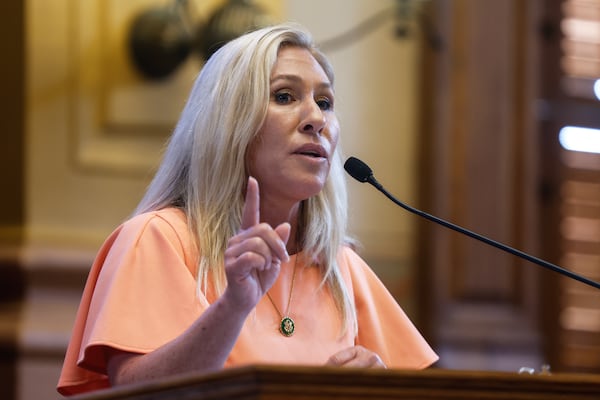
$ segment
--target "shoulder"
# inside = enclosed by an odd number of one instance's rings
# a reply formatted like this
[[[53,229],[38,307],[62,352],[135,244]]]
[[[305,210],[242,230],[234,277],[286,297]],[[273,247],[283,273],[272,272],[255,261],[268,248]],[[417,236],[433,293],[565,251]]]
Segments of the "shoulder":
[[[349,246],[345,245],[339,249],[337,260],[341,274],[353,290],[356,297],[359,293],[364,294],[373,291],[377,292],[383,290],[384,286],[382,282],[375,272],[361,256],[353,249]]]
[[[182,210],[172,207],[144,213],[136,215],[121,224],[112,234],[107,240],[104,246],[114,249],[115,247],[132,249],[149,248],[162,249],[166,246],[183,254],[185,259],[193,258],[195,251],[195,241],[188,227],[186,215]]]
[[[132,217],[121,225],[120,230],[131,232],[142,231],[149,229],[157,229],[176,232],[187,231],[187,219],[183,211],[177,208],[171,207],[163,209],[139,214]]]
[[[363,258],[353,249],[347,245],[342,245],[338,251],[337,260],[339,268],[343,271],[353,274],[359,273],[363,273],[371,270]]]
[[[366,262],[354,249],[347,245],[343,245],[339,248],[336,260],[339,271],[351,291],[355,292],[358,288],[362,288],[372,280],[378,281],[377,277],[370,267]]]
[[[122,236],[133,237],[139,240],[143,235],[154,232],[169,236],[180,237],[185,237],[189,236],[189,232],[187,224],[187,218],[182,210],[175,208],[167,208],[149,212],[136,215],[124,222],[114,231]]]

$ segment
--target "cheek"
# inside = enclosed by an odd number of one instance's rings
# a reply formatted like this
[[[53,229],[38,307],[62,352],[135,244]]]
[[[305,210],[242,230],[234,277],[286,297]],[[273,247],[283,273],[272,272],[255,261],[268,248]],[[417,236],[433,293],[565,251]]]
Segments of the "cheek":
[[[339,124],[336,117],[331,121],[329,131],[329,141],[331,144],[332,148],[332,152],[334,151],[337,146],[339,139],[340,131]]]
[[[261,135],[251,147],[247,159],[248,173],[258,179],[270,174],[275,169],[271,166],[278,164],[277,154],[281,153],[277,151],[277,144],[274,140],[274,138],[267,135]]]
[[[246,165],[248,172],[250,176],[256,176],[256,173],[258,165],[257,165],[261,157],[262,139],[259,135],[249,147],[246,158]]]
[[[339,134],[336,134],[331,137],[330,141],[332,149],[332,153],[336,148],[339,140]]]
[[[268,149],[278,145],[281,140],[282,142],[282,133],[287,131],[286,126],[282,118],[272,113],[269,113],[267,118],[259,131],[257,138],[257,148],[261,148],[258,150],[264,152],[265,148]]]

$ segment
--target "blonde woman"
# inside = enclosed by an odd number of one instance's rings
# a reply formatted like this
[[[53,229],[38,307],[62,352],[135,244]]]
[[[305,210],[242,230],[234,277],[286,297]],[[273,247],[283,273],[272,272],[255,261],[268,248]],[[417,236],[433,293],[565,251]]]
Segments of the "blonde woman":
[[[133,216],[114,231],[100,250],[89,275],[57,389],[67,396],[119,384],[143,381],[186,372],[209,373],[227,367],[261,363],[367,367],[426,368],[438,359],[377,277],[349,245],[346,229],[346,190],[338,141],[340,130],[335,112],[334,75],[330,64],[314,45],[309,33],[296,24],[283,24],[251,32],[225,45],[208,60],[197,79],[156,174]]]

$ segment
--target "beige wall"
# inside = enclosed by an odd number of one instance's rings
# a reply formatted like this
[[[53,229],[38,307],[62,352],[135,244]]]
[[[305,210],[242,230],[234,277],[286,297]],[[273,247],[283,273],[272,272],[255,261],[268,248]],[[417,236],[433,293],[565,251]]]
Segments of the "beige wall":
[[[138,78],[128,62],[125,45],[126,28],[133,15],[150,4],[165,3],[157,0],[28,0],[27,5],[27,58],[26,227],[27,240],[22,259],[30,275],[85,274],[96,250],[103,240],[134,208],[159,161],[161,147],[176,119],[200,62],[192,58],[167,82],[149,83]],[[418,50],[416,41],[395,39],[393,17],[371,34],[346,48],[328,52],[337,73],[337,103],[343,131],[342,141],[346,155],[355,155],[371,164],[380,181],[393,193],[410,203],[415,203],[415,157],[418,92]],[[22,324],[22,346],[25,350],[21,366],[20,399],[54,398],[54,387],[81,289],[77,285],[67,290],[61,285],[42,284],[30,287]],[[351,228],[364,245],[364,256],[410,309],[411,291],[400,293],[398,289],[410,287],[414,229],[413,219],[371,188],[351,181]],[[277,20],[289,19],[304,23],[320,42],[353,27],[368,16],[395,3],[391,0],[302,0],[270,1],[259,1]],[[199,18],[208,15],[219,1],[194,1]]]
[[[88,245],[92,250],[134,207],[159,160],[161,146],[175,122],[200,61],[192,57],[168,82],[148,83],[138,78],[128,62],[124,43],[127,23],[136,12],[147,5],[161,3],[154,0],[117,1],[31,0],[28,7],[29,29],[28,64],[28,139],[27,212],[29,239],[33,245]],[[414,202],[415,150],[418,95],[418,49],[414,40],[394,38],[394,22],[391,18],[372,34],[349,46],[328,52],[337,73],[338,110],[342,121],[344,153],[360,156],[371,165],[380,181],[391,191],[408,202]],[[352,204],[352,228],[364,243],[366,253],[389,258],[403,257],[410,252],[411,220],[372,189],[351,182],[350,189]],[[310,28],[320,42],[353,27],[367,16],[393,5],[393,1],[344,0],[314,1],[288,0],[284,2],[260,2],[278,18],[296,20]],[[198,15],[210,13],[209,2],[198,2]]]
[[[28,238],[34,246],[83,245],[93,249],[132,209],[139,199],[160,156],[161,147],[177,118],[195,74],[200,65],[200,59],[192,57],[177,73],[164,82],[148,83],[139,77],[129,63],[126,45],[127,27],[133,16],[150,5],[166,3],[154,0],[107,1],[99,0],[56,0],[51,2],[31,0],[28,4],[29,41],[28,46],[28,87],[29,109],[27,199]],[[203,1],[195,7],[199,19],[211,10],[212,3]],[[268,9],[277,14],[279,8],[276,2]]]
[[[414,40],[399,39],[394,36],[394,19],[390,18],[373,33],[342,49],[328,52],[336,71],[337,108],[340,113],[343,147],[346,155],[355,155],[370,165],[379,181],[390,191],[410,203],[415,201],[415,159],[418,92],[418,43]],[[410,254],[413,226],[410,219],[373,188],[361,185],[350,178],[349,186],[351,202],[351,227],[365,246],[365,253],[373,257],[394,259],[403,258]],[[344,0],[310,1],[287,0],[289,15],[307,26],[319,41],[323,41],[355,27],[357,23],[393,5],[393,1]]]

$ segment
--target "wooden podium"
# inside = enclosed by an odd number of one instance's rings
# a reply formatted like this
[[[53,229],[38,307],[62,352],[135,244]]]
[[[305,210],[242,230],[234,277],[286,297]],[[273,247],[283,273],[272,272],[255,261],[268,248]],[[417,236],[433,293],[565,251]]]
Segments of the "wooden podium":
[[[316,399],[444,399],[463,400],[467,399],[556,400],[600,399],[600,375],[566,374],[531,375],[512,373],[456,371],[432,369],[421,371],[387,370],[285,366],[251,366],[231,369],[205,376],[186,375],[140,384],[124,386],[73,397],[79,400],[101,400],[116,399],[139,400],[191,400],[250,399],[273,400]]]

